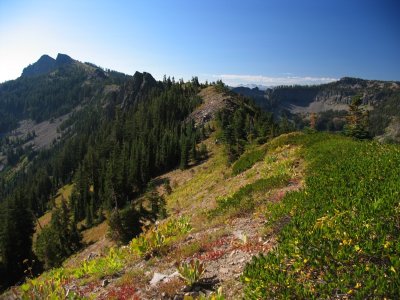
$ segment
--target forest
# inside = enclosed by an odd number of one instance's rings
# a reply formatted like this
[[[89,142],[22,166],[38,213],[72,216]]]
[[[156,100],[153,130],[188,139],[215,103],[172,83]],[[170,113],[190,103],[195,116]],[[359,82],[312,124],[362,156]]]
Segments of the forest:
[[[200,143],[213,129],[209,127],[195,126],[194,122],[187,120],[188,115],[203,102],[197,95],[202,86],[195,77],[187,82],[166,78],[142,93],[140,99],[124,106],[120,105],[132,92],[135,79],[111,75],[106,79],[95,79],[93,84],[81,85],[85,75],[79,70],[74,69],[70,78],[62,72],[56,74],[54,80],[44,76],[34,77],[31,82],[24,78],[22,82],[10,82],[1,87],[2,99],[2,111],[8,111],[11,119],[30,117],[37,121],[66,113],[78,104],[84,107],[73,113],[69,119],[62,124],[63,138],[51,148],[33,154],[24,172],[15,172],[11,178],[1,177],[0,230],[0,274],[3,288],[22,279],[28,267],[35,273],[47,268],[59,266],[63,260],[82,247],[80,231],[100,223],[107,217],[118,241],[127,242],[136,234],[140,233],[139,219],[157,213],[162,208],[160,199],[154,199],[154,210],[150,213],[139,206],[136,200],[145,191],[151,179],[175,168],[185,169],[203,159],[207,154],[207,148]],[[242,98],[232,119],[227,111],[220,113],[218,121],[222,129],[222,140],[226,145],[232,161],[243,152],[245,144],[257,139],[266,139],[288,129],[281,129],[273,120],[270,114],[260,111],[250,100]],[[52,220],[39,234],[32,248],[32,237],[37,219],[49,209],[53,209]],[[59,188],[70,183],[74,184],[70,200],[57,204],[51,201]],[[110,96],[99,93],[98,85],[121,83],[121,89]],[[12,101],[16,91],[22,95],[19,99],[25,100]],[[134,225],[127,230],[123,229],[128,219]],[[27,153],[15,157],[16,162],[22,161]],[[30,89],[29,97],[24,96]]]

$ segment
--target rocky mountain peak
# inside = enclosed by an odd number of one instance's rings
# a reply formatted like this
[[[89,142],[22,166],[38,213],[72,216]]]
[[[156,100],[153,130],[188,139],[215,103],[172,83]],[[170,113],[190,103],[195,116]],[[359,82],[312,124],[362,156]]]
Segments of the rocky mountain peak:
[[[55,66],[56,62],[53,58],[48,55],[45,54],[40,57],[38,61],[30,65],[23,69],[22,76],[27,76],[25,77],[31,76],[35,76],[44,74],[49,72],[53,70]]]
[[[38,76],[49,73],[53,71],[62,66],[74,63],[75,61],[69,56],[65,54],[61,54],[59,53],[55,59],[46,54],[41,56],[38,61],[24,68],[21,76],[26,77]]]
[[[132,79],[127,82],[125,86],[125,92],[126,90],[125,96],[122,103],[122,108],[126,108],[134,103],[143,99],[148,93],[152,88],[156,87],[158,83],[150,73],[144,72],[143,73],[136,71]]]
[[[74,62],[74,60],[69,56],[65,54],[58,53],[58,54],[56,58],[56,62],[57,66],[65,65],[66,64],[70,64]]]

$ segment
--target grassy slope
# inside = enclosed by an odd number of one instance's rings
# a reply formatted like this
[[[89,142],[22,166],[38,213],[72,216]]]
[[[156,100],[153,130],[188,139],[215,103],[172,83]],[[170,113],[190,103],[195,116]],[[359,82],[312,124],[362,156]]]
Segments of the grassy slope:
[[[149,278],[142,274],[145,270],[151,274],[170,267],[172,262],[200,256],[208,257],[205,262],[208,274],[216,271],[229,258],[233,259],[232,250],[240,254],[242,250],[237,249],[238,240],[232,232],[240,230],[252,237],[252,242],[247,245],[242,252],[250,259],[253,252],[271,247],[262,245],[261,234],[263,220],[255,215],[262,216],[268,199],[279,200],[286,190],[292,188],[284,186],[290,180],[300,186],[302,170],[299,166],[299,147],[285,146],[277,147],[272,151],[267,151],[266,146],[254,147],[248,151],[265,151],[267,152],[261,160],[256,160],[241,173],[234,175],[231,168],[227,164],[223,146],[214,144],[215,136],[206,141],[211,157],[201,164],[184,171],[177,170],[162,176],[169,179],[172,186],[172,194],[164,194],[170,217],[162,223],[173,225],[179,223],[179,216],[185,216],[191,223],[191,239],[185,240],[188,235],[187,231],[168,233],[160,225],[157,230],[151,228],[142,238],[151,242],[154,235],[161,234],[167,236],[162,243],[144,251],[157,256],[143,263],[142,255],[137,249],[138,242],[134,242],[127,248],[115,248],[109,252],[91,261],[71,264],[67,262],[64,267],[46,273],[36,280],[23,287],[34,292],[36,287],[53,282],[55,288],[48,293],[54,293],[59,296],[72,284],[79,294],[86,296],[93,295],[106,297],[118,290],[126,287],[127,280],[130,286],[147,291]],[[219,207],[220,201],[252,186],[256,182],[278,176],[288,178],[276,186],[259,187],[247,193],[246,202],[257,204],[244,213],[241,208],[242,203],[236,203],[222,210],[224,212],[215,217],[210,217],[209,212]],[[94,292],[90,287],[101,284],[95,282],[107,276],[118,279],[106,289]],[[223,246],[215,259],[215,241]],[[138,263],[141,267],[138,273]],[[147,298],[153,297],[147,293]],[[242,261],[243,268],[246,262]],[[229,285],[225,290],[229,291]],[[152,291],[157,294],[158,290]]]
[[[173,262],[198,257],[205,263],[207,275],[218,275],[228,299],[239,297],[241,289],[229,269],[225,278],[218,271],[220,267],[230,268],[229,262],[239,251],[245,259],[258,252],[265,253],[248,264],[242,278],[245,285],[246,299],[282,298],[332,298],[397,297],[399,288],[399,242],[400,212],[398,179],[400,160],[400,151],[398,147],[365,142],[357,142],[343,137],[324,134],[305,135],[296,133],[282,136],[265,145],[249,149],[243,156],[239,168],[227,167],[222,147],[213,143],[213,136],[207,142],[211,157],[201,164],[184,171],[177,170],[164,175],[171,182],[172,194],[164,194],[170,216],[156,228],[152,228],[125,248],[113,248],[107,253],[89,262],[83,261],[72,266],[56,269],[25,285],[30,292],[53,281],[53,287],[47,294],[63,295],[68,287],[85,297],[106,298],[137,294],[146,299],[152,299],[163,291],[169,295],[181,287],[183,282],[174,282],[169,285],[149,286],[148,282],[154,272],[174,271]],[[234,238],[234,232],[241,229],[250,238],[246,245]],[[185,216],[192,228],[191,232],[181,229],[180,216]],[[111,282],[107,287],[99,288],[101,278],[108,278]],[[273,184],[261,184],[272,178],[284,179]],[[305,189],[296,191],[303,184],[304,171],[306,175]],[[265,151],[264,157],[260,159],[260,151]],[[271,251],[277,241],[279,246]],[[266,215],[267,227],[263,228]],[[150,254],[150,260],[142,259]]]
[[[399,298],[400,284],[399,274],[400,270],[400,205],[399,198],[400,150],[398,146],[356,141],[338,136],[323,134],[316,134],[287,138],[278,138],[274,143],[303,145],[302,154],[308,163],[306,185],[306,189],[287,195],[281,203],[271,207],[267,216],[271,230],[284,220],[288,223],[279,234],[279,246],[277,250],[253,260],[244,273],[243,280],[247,283],[246,292],[246,299],[283,298],[354,298],[358,299],[371,298]]]

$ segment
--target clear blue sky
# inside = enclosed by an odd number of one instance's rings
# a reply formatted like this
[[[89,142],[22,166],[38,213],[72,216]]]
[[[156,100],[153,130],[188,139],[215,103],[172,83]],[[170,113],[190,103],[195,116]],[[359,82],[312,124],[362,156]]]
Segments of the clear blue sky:
[[[210,80],[221,78],[230,84],[255,83],[268,85],[286,83],[319,83],[346,76],[353,76],[370,79],[400,80],[400,0],[302,0],[258,0],[197,0],[157,0],[128,1],[72,0],[0,0],[0,82],[18,77],[25,66],[35,61],[44,53],[54,57],[58,52],[67,54],[81,61],[89,61],[108,68],[132,74],[136,71],[147,71],[160,79],[164,74],[187,79],[194,75]]]

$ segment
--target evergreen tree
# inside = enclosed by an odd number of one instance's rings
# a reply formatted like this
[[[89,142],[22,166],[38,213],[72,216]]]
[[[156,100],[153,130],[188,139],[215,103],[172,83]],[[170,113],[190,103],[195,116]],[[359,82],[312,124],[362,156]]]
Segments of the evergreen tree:
[[[63,260],[78,250],[81,246],[81,236],[78,231],[74,220],[70,218],[70,210],[65,200],[61,202],[61,206],[53,211],[50,225],[44,227],[38,235],[35,245],[35,253],[39,259],[39,260],[43,262],[46,269],[53,267],[59,266]]]
[[[358,95],[353,97],[350,105],[349,106],[349,112],[347,118],[346,116],[347,123],[344,128],[344,132],[346,135],[360,139],[364,139],[369,138],[368,127],[368,115],[369,117],[368,111],[361,107],[362,103],[362,95]]]
[[[21,192],[17,192],[13,197],[8,199],[3,205],[0,217],[2,221],[0,225],[0,259],[4,276],[1,281],[5,283],[12,283],[21,278],[24,273],[24,267],[23,260],[32,260],[32,235],[34,231],[34,225],[32,213],[26,205],[26,198]]]

